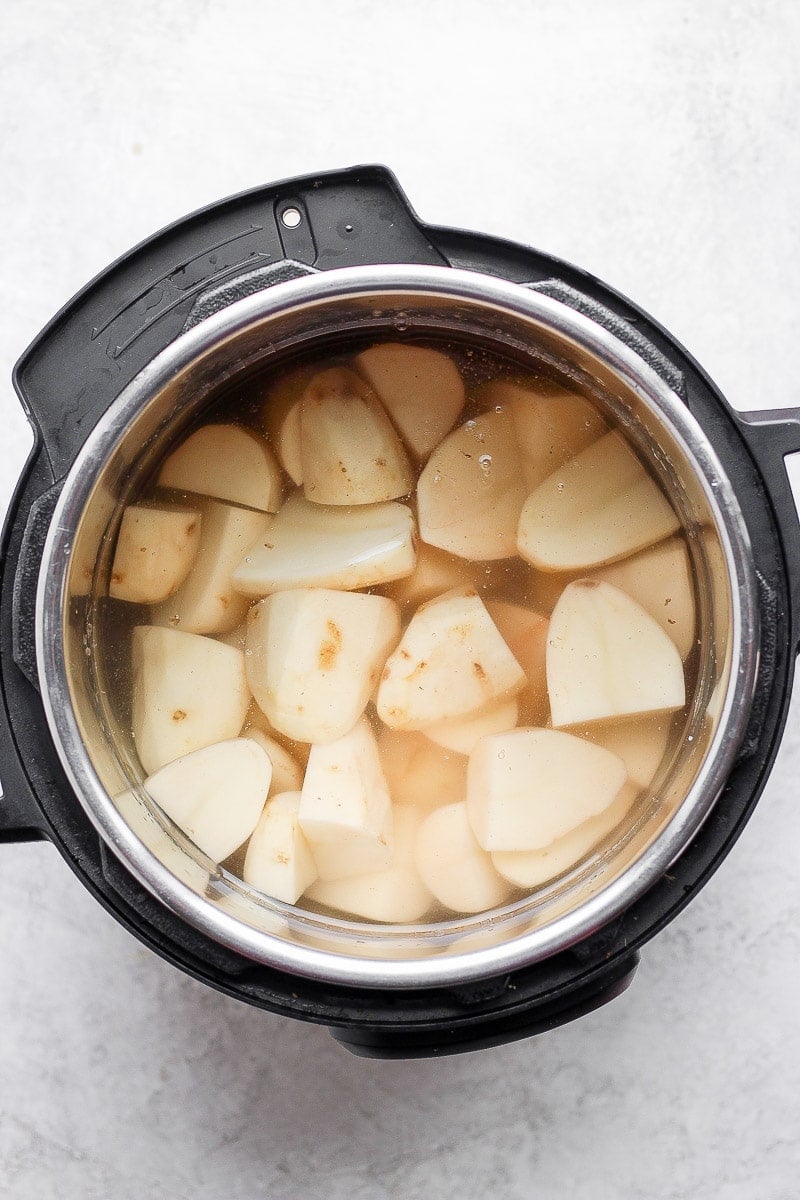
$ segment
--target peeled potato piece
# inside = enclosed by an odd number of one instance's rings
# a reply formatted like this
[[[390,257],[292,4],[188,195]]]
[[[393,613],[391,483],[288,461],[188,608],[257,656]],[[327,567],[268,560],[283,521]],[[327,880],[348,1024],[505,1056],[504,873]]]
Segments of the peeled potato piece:
[[[400,636],[400,612],[392,600],[380,596],[320,589],[299,589],[272,594],[250,610],[246,659],[247,677],[255,698],[274,728],[291,738],[316,743],[332,742],[352,728],[362,713],[374,689],[388,655]]]
[[[464,558],[492,560],[513,556],[516,552],[517,524],[528,491],[523,474],[521,459],[511,419],[507,414],[491,412],[469,421],[447,436],[432,454],[420,477],[417,488],[420,534],[423,541]]]
[[[370,504],[385,501],[409,494],[413,487],[413,477],[406,452],[375,394],[354,372],[344,368],[331,368],[314,376],[303,394],[300,415],[302,473],[305,497],[317,504],[342,505]]]
[[[158,486],[196,493],[265,512],[275,512],[280,506],[282,487],[279,467],[266,443],[253,432],[233,424],[216,424],[202,427],[189,436],[166,460],[158,477]]]
[[[271,780],[272,768],[266,753],[250,739],[234,739],[219,742],[192,752],[163,767],[145,781],[145,789],[161,808],[210,859],[220,863],[241,846],[255,829],[265,803]]]
[[[418,830],[425,814],[415,806],[394,805],[393,812],[394,854],[390,866],[384,870],[338,880],[318,881],[311,886],[306,895],[309,900],[355,916],[378,922],[393,923],[409,923],[419,920],[431,906],[433,897],[419,875],[415,861],[415,844]]]
[[[672,715],[659,713],[654,716],[640,717],[608,724],[598,723],[585,727],[572,727],[571,732],[607,749],[622,759],[626,767],[629,780],[640,789],[649,787],[664,757],[669,740],[672,723]]]
[[[266,715],[254,700],[249,707],[244,727],[241,736],[248,736],[254,731],[259,731],[263,733],[270,739],[283,746],[295,761],[304,769],[310,752],[310,743],[302,742],[287,737],[272,727]]]
[[[263,409],[264,428],[280,464],[297,486],[303,483],[301,447],[300,410],[303,394],[314,373],[310,367],[300,367],[281,376],[268,390]]]
[[[347,734],[328,745],[314,745],[310,754],[303,785],[299,816],[300,825],[310,844],[320,878],[325,881],[382,870],[390,867],[393,851],[391,803],[374,736],[366,719],[362,718]]]
[[[231,581],[233,572],[248,548],[261,535],[272,518],[262,513],[209,500],[202,504],[202,529],[199,550],[191,571],[176,593],[151,611],[153,624],[170,626],[185,632],[204,634],[229,632],[245,619],[249,603],[247,599],[234,590]]]
[[[475,716],[469,716],[437,723],[424,727],[424,735],[437,744],[443,747],[464,755],[470,755],[482,736],[508,731],[516,726],[519,714],[518,700],[512,698]]]
[[[652,616],[675,643],[682,658],[686,658],[694,645],[696,624],[694,591],[688,552],[684,538],[674,537],[624,560],[592,573],[592,577],[611,584],[625,592]]]
[[[246,883],[267,895],[293,905],[317,877],[317,871],[311,851],[298,821],[301,798],[300,791],[282,792],[273,795],[267,802],[250,839],[245,857],[242,876]]]
[[[463,802],[435,809],[425,820],[418,833],[416,843],[416,865],[423,882],[442,904],[456,913],[474,913],[493,908],[505,902],[511,894],[511,885],[496,872],[489,856],[476,841],[467,813],[467,805]]]
[[[411,573],[391,584],[385,591],[399,604],[414,608],[453,588],[472,584],[472,574],[467,563],[463,560],[420,541],[417,547],[416,566]]]
[[[357,356],[354,362],[379,397],[406,445],[417,460],[425,459],[455,424],[464,406],[465,394],[463,381],[456,365],[447,355],[432,349],[396,343],[386,343],[371,347]]]
[[[303,772],[300,766],[285,747],[261,730],[253,728],[245,731],[241,736],[250,738],[264,750],[270,759],[273,770],[269,796],[282,793],[299,792],[302,786]]]
[[[260,597],[279,590],[307,587],[331,587],[350,590],[369,587],[409,575],[415,566],[413,514],[406,506],[393,502],[336,507],[310,503],[297,491],[286,502],[255,544],[250,545],[233,573],[233,584],[239,592],[251,597]]]
[[[397,805],[412,805],[424,811],[464,799],[466,792],[466,760],[462,754],[449,751],[431,742],[421,732],[384,729],[379,737],[378,746],[382,765],[393,803]]]
[[[549,881],[573,867],[616,828],[628,813],[637,794],[636,788],[631,785],[625,785],[611,804],[599,814],[590,818],[541,849],[528,851],[496,851],[491,856],[494,867],[502,876],[518,887],[533,888]]]
[[[486,608],[473,588],[462,588],[446,593],[417,610],[394,653],[388,659],[377,694],[377,711],[383,722],[393,729],[419,729],[437,722],[479,713],[517,694],[525,685],[525,675],[501,637]]]
[[[215,742],[237,737],[244,721],[250,699],[245,673],[245,658],[242,652],[208,638],[162,628],[141,626],[134,629],[132,639],[132,729],[137,752],[146,772],[153,773],[165,764]]]
[[[604,810],[614,801],[627,779],[625,764],[616,755],[569,734],[547,729],[519,729],[482,739],[468,761],[467,806],[472,827],[478,842],[486,850],[520,851],[540,849]]]
[[[503,381],[490,382],[480,389],[480,401],[487,406],[501,407],[511,415],[521,455],[526,483],[529,489],[536,488],[554,471],[601,437],[607,430],[606,424],[593,404],[583,397],[544,379],[522,384]]]
[[[128,506],[123,513],[117,540],[108,593],[112,598],[138,603],[156,603],[165,599],[176,591],[187,575],[197,554],[200,542],[201,518],[199,512],[187,509],[169,509],[144,506]]]
[[[546,617],[532,609],[505,601],[487,600],[486,607],[501,635],[525,674],[527,682],[525,688],[519,695],[519,718],[522,723],[532,725],[543,725],[548,715],[548,701],[546,677],[546,654],[548,621]]]
[[[518,540],[519,553],[537,568],[554,571],[583,570],[624,557],[665,538],[680,527],[677,515],[620,434],[613,432],[606,435],[565,464],[536,488],[526,500],[519,519]]]
[[[660,711],[672,711],[682,708],[686,700],[683,666],[675,644],[647,612],[619,589],[597,580],[583,579],[567,586],[551,617],[546,658],[552,722],[556,727]]]

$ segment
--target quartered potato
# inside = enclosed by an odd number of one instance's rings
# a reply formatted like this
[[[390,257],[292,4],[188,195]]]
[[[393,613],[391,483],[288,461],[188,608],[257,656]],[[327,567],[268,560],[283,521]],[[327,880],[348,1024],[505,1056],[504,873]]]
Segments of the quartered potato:
[[[301,447],[300,418],[300,407],[305,390],[315,372],[309,367],[300,367],[284,375],[268,388],[263,409],[263,421],[266,434],[280,464],[290,477],[295,485],[301,485],[303,481]]]
[[[467,586],[473,583],[473,573],[466,561],[419,541],[417,547],[416,564],[412,572],[393,583],[384,590],[399,604],[408,608],[414,608],[454,588]]]
[[[145,781],[144,788],[160,807],[213,862],[221,862],[241,846],[255,829],[267,798],[272,772],[270,761],[262,749],[248,739],[231,739],[198,749],[163,767]]]
[[[310,844],[320,879],[327,881],[383,870],[391,865],[393,853],[392,815],[391,803],[374,736],[367,721],[363,719],[334,743],[312,746],[303,785],[299,816],[300,825]]]
[[[647,612],[619,589],[598,580],[583,579],[567,586],[550,619],[546,660],[552,723],[556,727],[682,708],[686,700],[683,664],[674,642]]]
[[[200,543],[201,517],[199,511],[133,505],[124,510],[117,539],[108,592],[112,598],[138,603],[158,603],[174,593],[186,577],[196,557]]]
[[[515,555],[517,548],[517,526],[528,491],[512,421],[508,414],[491,412],[470,420],[445,438],[430,457],[420,476],[417,488],[420,535],[423,541],[461,557],[476,560],[495,560]]]
[[[410,923],[420,920],[430,907],[433,899],[431,893],[420,877],[415,860],[416,836],[425,814],[417,806],[393,805],[394,852],[391,865],[383,870],[337,880],[318,881],[311,886],[306,895],[309,900],[350,915],[377,922],[396,923]]]
[[[299,824],[300,791],[280,791],[267,801],[250,839],[245,857],[242,876],[246,883],[263,893],[286,903],[294,904],[317,877],[317,870],[310,848]]]
[[[233,424],[216,424],[202,427],[188,437],[166,460],[158,476],[158,486],[196,493],[265,512],[275,512],[280,507],[282,487],[279,467],[265,441],[253,432]]]
[[[537,488],[548,476],[605,434],[608,427],[596,408],[585,398],[544,379],[526,385],[504,381],[491,382],[479,389],[479,401],[487,407],[500,407],[511,416],[521,455],[526,483],[529,489]]]
[[[424,735],[432,741],[446,749],[465,755],[471,754],[480,739],[485,735],[509,731],[516,726],[519,715],[519,708],[517,700],[512,698],[478,714],[440,722],[424,727]]]
[[[623,821],[631,808],[637,794],[636,788],[626,784],[608,807],[541,849],[528,851],[497,851],[491,854],[492,863],[499,874],[518,887],[531,889],[550,881],[576,865]]]
[[[525,687],[518,697],[520,722],[529,725],[544,725],[548,712],[548,701],[546,681],[546,656],[548,620],[545,616],[523,605],[513,604],[507,601],[487,600],[486,607],[501,635],[525,674],[527,682]]]
[[[250,693],[246,682],[244,653],[212,639],[158,627],[140,626],[134,629],[132,639],[132,729],[136,749],[145,771],[151,774],[167,763],[212,743],[236,737],[242,728],[250,700]]]
[[[202,503],[202,527],[200,545],[193,567],[177,592],[152,610],[151,618],[154,624],[200,634],[223,633],[233,630],[245,619],[249,601],[233,588],[232,575],[247,550],[263,533],[272,518],[262,513],[209,500]]]
[[[437,350],[397,343],[385,343],[372,347],[356,356],[355,363],[379,397],[404,442],[416,459],[423,460],[432,452],[457,421],[465,402],[464,383],[453,360]]]
[[[386,728],[377,740],[382,765],[393,803],[397,805],[412,805],[424,811],[462,800],[466,794],[466,780],[467,762],[462,754],[447,750],[430,741],[423,733],[416,731],[397,731]]]
[[[302,786],[303,774],[302,768],[285,747],[267,733],[255,728],[250,728],[242,732],[241,736],[250,738],[264,750],[270,759],[273,769],[270,796],[285,792],[299,792]]]
[[[258,540],[248,547],[233,572],[233,584],[241,594],[259,598],[279,590],[307,587],[333,587],[348,590],[370,587],[409,575],[415,566],[413,514],[406,506],[393,502],[347,506],[328,506],[309,502],[299,491],[289,497]]]
[[[394,653],[389,657],[378,689],[376,705],[378,714],[385,724],[394,729],[422,729],[434,723],[480,713],[519,693],[525,686],[525,675],[500,635],[485,606],[473,588],[462,588],[446,593],[417,610]]]
[[[682,658],[686,658],[695,643],[696,625],[694,590],[688,552],[685,540],[681,537],[673,537],[635,555],[594,572],[592,576],[623,590],[653,617],[675,643]]]
[[[323,371],[313,377],[303,395],[300,414],[302,476],[305,496],[314,503],[332,505],[372,504],[408,495],[413,487],[413,476],[405,450],[378,399],[366,383],[350,370],[336,367]]]
[[[399,608],[386,597],[319,588],[278,592],[258,603],[250,612],[246,658],[247,677],[255,699],[277,731],[297,740],[318,743],[332,742],[350,730],[363,712],[379,678],[385,662],[400,636]]]
[[[433,895],[446,907],[457,913],[473,913],[497,907],[508,899],[512,891],[511,885],[496,872],[490,857],[476,841],[467,812],[467,805],[462,802],[435,809],[425,820],[418,832],[416,843],[416,867],[423,881]]]
[[[605,435],[551,475],[527,497],[519,519],[518,552],[536,568],[551,571],[584,570],[622,558],[659,541],[676,532],[680,524],[674,511],[619,432]]]
[[[607,749],[622,759],[626,767],[629,780],[639,789],[649,787],[664,757],[667,747],[673,722],[672,714],[658,713],[653,716],[638,717],[607,723],[597,722],[584,727],[572,727],[571,732]]]
[[[614,801],[627,780],[627,771],[622,760],[608,751],[569,734],[549,729],[517,729],[482,739],[471,756],[468,769],[467,806],[473,831],[480,846],[489,851],[513,851],[541,849],[608,807]]]

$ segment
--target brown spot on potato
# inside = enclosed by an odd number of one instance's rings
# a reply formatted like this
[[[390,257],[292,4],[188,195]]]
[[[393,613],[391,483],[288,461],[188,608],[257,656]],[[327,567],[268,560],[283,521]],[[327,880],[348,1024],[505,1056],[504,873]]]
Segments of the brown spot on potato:
[[[472,666],[477,678],[483,682],[488,678],[487,674],[485,670],[479,662],[473,662]]]
[[[385,468],[387,465],[387,461],[384,457],[380,457],[375,459],[375,466],[379,468]]]
[[[330,618],[326,623],[328,638],[320,644],[318,659],[319,670],[331,670],[335,664],[342,646],[342,634],[340,629]]]
[[[409,652],[402,646],[399,651],[400,655],[406,660],[410,660],[411,656]]]
[[[188,715],[185,710],[181,709],[176,709],[172,715],[172,720],[175,722],[179,722],[185,719]]]

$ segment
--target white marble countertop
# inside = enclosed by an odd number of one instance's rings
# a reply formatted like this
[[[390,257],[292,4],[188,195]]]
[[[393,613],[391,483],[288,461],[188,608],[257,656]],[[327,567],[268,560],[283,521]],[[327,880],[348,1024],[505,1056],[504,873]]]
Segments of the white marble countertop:
[[[297,173],[374,160],[390,164],[424,219],[506,235],[577,262],[633,297],[679,336],[741,409],[800,404],[796,352],[800,302],[800,8],[792,2],[585,0],[411,0],[403,4],[196,0],[110,5],[99,0],[5,0],[0,27],[0,258],[2,262],[0,507],[6,504],[31,439],[9,384],[13,361],[54,311],[92,275],[129,246],[185,212],[245,187]],[[715,878],[682,916],[646,949],[634,987],[606,1009],[541,1038],[454,1059],[389,1064],[351,1059],[320,1029],[289,1022],[223,998],[162,962],[113,922],[47,844],[3,847],[0,881],[0,1197],[4,1200],[346,1200],[455,1200],[492,1195],[516,1200],[795,1200],[800,1178],[800,796],[800,697],[796,697],[777,767],[747,832]]]

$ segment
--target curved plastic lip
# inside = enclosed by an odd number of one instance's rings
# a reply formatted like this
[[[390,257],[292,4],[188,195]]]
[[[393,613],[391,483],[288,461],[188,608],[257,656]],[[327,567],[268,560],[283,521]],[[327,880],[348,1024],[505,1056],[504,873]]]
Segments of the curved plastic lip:
[[[349,987],[425,989],[490,977],[532,965],[578,942],[613,919],[649,889],[690,842],[714,805],[730,770],[747,722],[757,669],[759,624],[754,571],[747,532],[735,494],[709,440],[676,394],[633,350],[604,328],[559,301],[528,288],[476,272],[444,267],[389,265],[338,269],[294,279],[241,299],[178,337],[127,385],[90,434],[66,478],[49,530],[42,558],[36,602],[36,646],[41,692],[48,724],[63,767],[92,824],[121,861],[150,893],[202,933],[251,959],[292,974]],[[182,369],[257,323],[299,307],[309,308],[339,298],[373,295],[460,299],[519,317],[569,339],[598,358],[657,413],[695,468],[706,500],[715,519],[730,577],[732,597],[731,653],[734,664],[717,728],[696,779],[679,810],[643,855],[591,899],[547,924],[491,947],[415,960],[370,959],[315,949],[254,928],[199,895],[173,875],[135,836],[102,786],[83,745],[71,699],[64,644],[68,555],[78,523],[99,471],[145,403]],[[484,930],[491,919],[485,914],[481,919]]]

